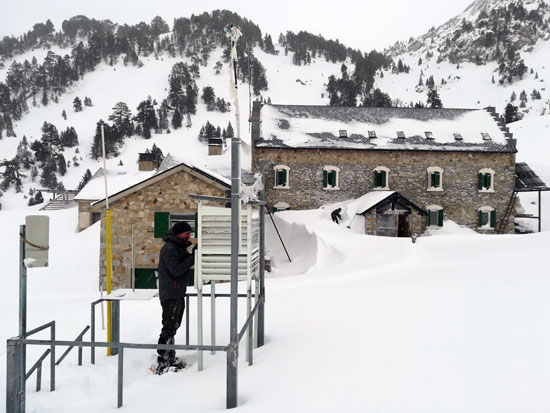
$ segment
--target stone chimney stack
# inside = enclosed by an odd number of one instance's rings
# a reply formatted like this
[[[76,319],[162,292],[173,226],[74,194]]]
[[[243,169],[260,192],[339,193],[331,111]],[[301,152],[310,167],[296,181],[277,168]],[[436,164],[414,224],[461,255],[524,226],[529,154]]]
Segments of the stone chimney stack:
[[[138,170],[141,171],[151,171],[156,169],[157,167],[156,158],[155,160],[155,155],[151,153],[139,153],[138,166]]]

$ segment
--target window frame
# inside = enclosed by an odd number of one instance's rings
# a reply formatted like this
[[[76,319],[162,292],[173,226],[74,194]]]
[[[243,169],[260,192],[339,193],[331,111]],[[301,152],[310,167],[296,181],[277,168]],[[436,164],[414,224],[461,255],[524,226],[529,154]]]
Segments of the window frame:
[[[490,206],[483,206],[478,209],[478,227],[477,225],[478,230],[492,231],[496,231],[496,209]],[[483,225],[482,226],[483,214],[487,214],[487,224]]]
[[[495,171],[490,168],[483,168],[478,171],[478,191],[482,193],[495,193],[494,186],[494,181]],[[486,186],[487,175],[489,175],[490,183],[489,187]]]
[[[290,187],[290,169],[288,166],[284,165],[277,165],[273,167],[274,173],[274,184],[273,189],[289,189]],[[278,171],[279,171],[282,170],[285,172],[285,184],[283,185],[278,184]]]
[[[389,190],[390,170],[390,169],[384,166],[379,166],[373,169],[374,176],[373,181],[373,190]],[[382,172],[386,173],[385,174],[385,186],[376,186],[377,184],[377,174],[381,173]]]
[[[444,217],[444,208],[441,206],[436,204],[432,204],[432,205],[427,206],[426,210],[428,211],[427,221],[426,226],[427,224],[427,228],[441,228],[445,225],[443,225]],[[431,220],[431,212],[437,212],[437,223],[432,225]]]
[[[330,165],[328,165],[323,167],[323,190],[328,191],[340,190],[339,183],[340,168]],[[329,176],[331,172],[335,173],[335,183],[333,186],[329,186]]]
[[[443,190],[443,176],[444,170],[440,167],[435,166],[427,168],[428,181],[427,186],[427,191],[432,192],[442,192]],[[436,174],[437,172],[439,175],[439,186],[432,186],[432,176]]]

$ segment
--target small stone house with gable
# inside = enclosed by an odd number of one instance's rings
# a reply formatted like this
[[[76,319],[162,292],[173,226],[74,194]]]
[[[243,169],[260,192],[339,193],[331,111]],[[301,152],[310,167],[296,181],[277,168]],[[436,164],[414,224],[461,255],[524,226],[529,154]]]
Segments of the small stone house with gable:
[[[109,197],[109,207],[111,211],[112,273],[112,288],[130,288],[132,268],[135,268],[136,288],[156,288],[155,270],[157,269],[160,250],[163,244],[162,238],[164,234],[176,221],[187,221],[195,230],[195,222],[198,203],[188,195],[196,194],[221,197],[225,197],[230,189],[230,180],[213,172],[175,161],[168,155],[157,171],[143,172],[138,174],[132,179],[124,178],[125,185],[119,185]],[[79,230],[83,230],[95,220],[101,219],[100,274],[100,283],[105,280],[106,272],[105,212],[106,202],[104,197],[98,197],[94,187],[102,187],[104,176],[100,174],[87,184],[75,198],[79,212]],[[114,187],[118,186],[116,177],[108,180]]]
[[[396,229],[391,235],[422,233],[427,228],[437,228],[443,225],[445,217],[481,233],[514,233],[514,200],[516,141],[493,108],[474,109],[369,108],[290,105],[263,105],[255,101],[252,116],[252,171],[259,171],[260,160],[266,161],[266,194],[268,206],[273,209],[309,209],[357,198],[371,192],[384,191],[397,194],[400,202],[409,206],[401,210],[387,202],[364,212],[366,234],[388,235],[387,228],[394,225]],[[413,227],[406,217],[416,214],[422,225]],[[385,218],[386,233],[377,229],[377,222]],[[399,232],[399,224],[408,227]]]

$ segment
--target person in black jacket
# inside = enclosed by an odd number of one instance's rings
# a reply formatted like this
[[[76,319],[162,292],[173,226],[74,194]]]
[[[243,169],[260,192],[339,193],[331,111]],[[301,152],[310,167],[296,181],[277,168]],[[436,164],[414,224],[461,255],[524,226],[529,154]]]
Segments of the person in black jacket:
[[[194,253],[187,250],[191,245],[189,240],[191,233],[191,226],[185,222],[178,222],[164,235],[163,239],[165,243],[161,249],[158,268],[159,284],[159,296],[162,309],[162,329],[158,340],[158,344],[173,344],[175,335],[182,321],[185,308],[185,300],[187,281],[187,273],[194,264]],[[160,366],[168,366],[177,364],[174,350],[168,350],[157,349],[158,356],[157,360]]]

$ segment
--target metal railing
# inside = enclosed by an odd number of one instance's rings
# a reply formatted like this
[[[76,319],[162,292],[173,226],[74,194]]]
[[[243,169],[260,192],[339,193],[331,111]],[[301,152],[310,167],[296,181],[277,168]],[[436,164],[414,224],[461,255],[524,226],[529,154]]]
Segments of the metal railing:
[[[114,348],[118,350],[117,384],[117,407],[121,407],[123,403],[123,377],[124,349],[177,350],[222,351],[227,353],[231,350],[230,346],[210,345],[137,343],[110,342],[80,341],[89,328],[88,325],[74,341],[56,340],[54,335],[48,340],[31,339],[18,337],[7,340],[7,378],[6,411],[13,413],[24,413],[20,403],[25,397],[25,388],[17,386],[21,371],[23,354],[27,345],[51,346],[43,355],[26,376],[30,377],[35,370],[40,370],[42,362],[49,354],[52,360],[51,365],[52,378],[51,383],[52,392],[55,386],[55,367],[54,360],[56,346],[65,346],[69,347],[62,356],[57,364],[59,364],[74,346],[80,349],[84,347],[90,347],[92,356],[96,347],[105,348]],[[237,347],[247,331],[252,332],[252,321],[264,299],[261,295],[248,316],[238,336]],[[55,332],[55,322],[51,322],[28,333],[33,333],[43,330],[52,324],[52,332]],[[94,327],[92,324],[91,335],[95,339]],[[225,297],[230,294],[215,294],[215,296]],[[91,305],[98,304],[102,300],[98,300]],[[79,365],[81,365],[81,354],[79,354]],[[92,365],[95,361],[95,356],[92,357]],[[252,364],[251,356],[248,364]],[[41,380],[38,378],[38,386]]]

